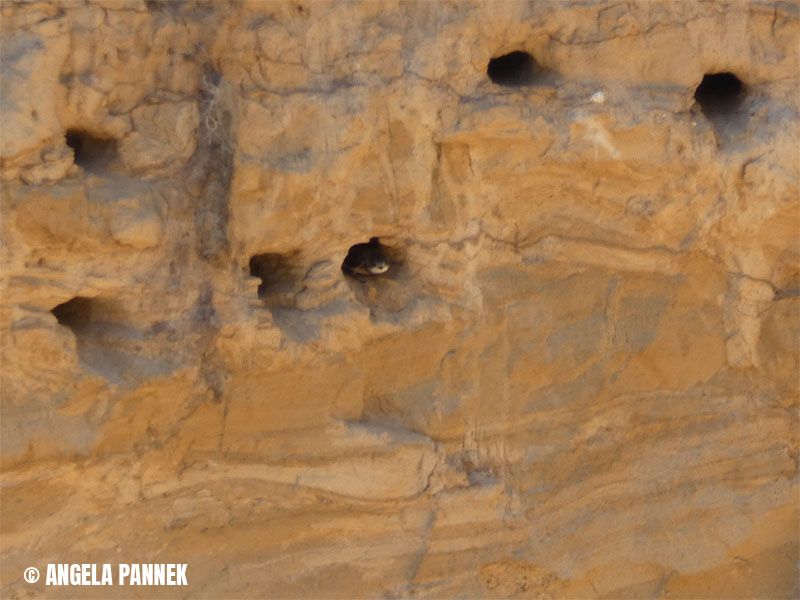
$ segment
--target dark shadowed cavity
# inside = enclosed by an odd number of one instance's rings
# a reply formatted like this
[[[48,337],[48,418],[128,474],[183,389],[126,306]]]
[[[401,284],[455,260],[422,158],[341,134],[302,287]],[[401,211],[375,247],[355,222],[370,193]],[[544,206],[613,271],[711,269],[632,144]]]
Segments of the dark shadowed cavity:
[[[715,116],[727,115],[735,112],[740,106],[745,94],[745,87],[741,80],[729,71],[721,73],[706,74],[695,91],[694,97],[700,106],[703,113],[710,117]]]
[[[75,164],[85,170],[95,170],[107,165],[117,158],[117,140],[98,137],[84,130],[76,129],[69,129],[64,136],[67,146],[71,148],[73,152]]]
[[[487,74],[491,81],[497,85],[514,87],[534,84],[540,70],[532,55],[523,51],[515,51],[490,60],[487,69]]]

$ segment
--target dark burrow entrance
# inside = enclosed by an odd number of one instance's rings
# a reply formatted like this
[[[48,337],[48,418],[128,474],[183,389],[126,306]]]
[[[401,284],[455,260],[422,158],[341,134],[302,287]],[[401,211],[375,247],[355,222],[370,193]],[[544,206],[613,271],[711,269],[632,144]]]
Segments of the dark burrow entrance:
[[[107,167],[117,159],[117,140],[97,137],[87,131],[78,129],[69,129],[65,135],[66,144],[73,150],[75,164],[85,170],[94,171]]]
[[[51,312],[57,320],[58,324],[71,330],[76,339],[76,350],[79,360],[94,373],[117,384],[134,381],[144,378],[160,377],[172,371],[178,352],[174,349],[164,352],[163,339],[157,342],[151,341],[152,335],[146,336],[116,302],[105,299],[78,296],[54,307]]]
[[[252,256],[249,261],[249,272],[251,276],[261,279],[261,283],[258,287],[258,296],[269,303],[287,306],[291,305],[291,297],[300,291],[299,287],[302,277],[297,254],[263,253]]]
[[[724,117],[736,114],[745,96],[745,86],[737,76],[729,72],[705,74],[696,90],[694,96],[704,114],[710,118]]]
[[[60,325],[70,328],[76,335],[86,330],[91,319],[92,313],[92,300],[85,297],[76,297],[66,302],[53,307],[52,312]]]
[[[383,243],[378,237],[372,237],[366,242],[359,243],[350,247],[340,268],[344,274],[363,282],[369,279],[384,278],[397,279],[401,273],[405,258],[405,254],[401,247],[396,245]]]
[[[491,81],[497,85],[515,87],[535,84],[542,70],[532,55],[523,51],[514,51],[507,54],[493,58],[488,62],[487,74]]]
[[[337,310],[335,303],[317,303],[315,296],[315,265],[304,266],[300,250],[285,254],[279,253],[263,253],[252,256],[249,261],[249,275],[262,280],[258,287],[258,296],[285,338],[294,342],[307,343],[318,338],[320,334],[320,322],[326,315]]]
[[[406,259],[406,247],[398,240],[390,238],[385,240],[374,237],[367,241],[351,246],[341,266],[345,281],[352,292],[355,300],[370,309],[370,318],[377,321],[389,321],[400,323],[408,313],[407,309],[414,305],[420,297],[420,283],[412,272]]]

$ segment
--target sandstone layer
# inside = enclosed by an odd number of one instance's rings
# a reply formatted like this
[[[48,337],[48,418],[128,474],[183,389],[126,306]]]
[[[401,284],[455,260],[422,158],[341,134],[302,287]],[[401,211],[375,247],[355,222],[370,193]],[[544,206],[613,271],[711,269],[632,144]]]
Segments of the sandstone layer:
[[[0,595],[6,598],[46,597],[329,598],[380,597],[798,597],[798,379],[800,344],[798,40],[800,7],[796,2],[175,2],[105,1],[2,3],[2,275],[2,559]],[[48,588],[23,582],[23,568],[54,562],[188,562],[187,589]],[[350,246],[379,235],[393,264],[386,276],[363,282],[344,277],[339,267]],[[732,100],[723,86],[694,97],[705,75],[729,72],[743,87]],[[525,52],[519,64],[488,63],[513,52]]]

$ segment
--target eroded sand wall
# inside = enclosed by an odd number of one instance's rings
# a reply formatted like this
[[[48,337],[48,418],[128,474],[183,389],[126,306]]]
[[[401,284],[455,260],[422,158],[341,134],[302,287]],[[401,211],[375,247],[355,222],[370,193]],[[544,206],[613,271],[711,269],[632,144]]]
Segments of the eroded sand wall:
[[[688,597],[788,597],[798,595],[797,428],[798,324],[798,4],[793,2],[459,3],[106,2],[2,4],[2,69],[2,595],[109,596],[108,589],[47,590],[21,582],[24,567],[52,562],[188,562],[191,597]],[[391,276],[363,284],[345,279],[338,267],[350,246],[378,235],[393,253]],[[702,111],[693,96],[705,73],[733,72],[745,86],[739,104]],[[486,76],[489,59],[524,50],[538,63],[524,86],[497,86]],[[146,597],[175,593],[130,588],[125,594]]]

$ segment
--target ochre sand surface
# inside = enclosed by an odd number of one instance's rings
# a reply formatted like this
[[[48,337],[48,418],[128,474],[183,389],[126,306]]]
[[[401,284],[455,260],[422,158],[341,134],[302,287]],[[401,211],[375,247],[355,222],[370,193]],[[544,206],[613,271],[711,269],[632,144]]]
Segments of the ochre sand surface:
[[[798,4],[794,2],[173,2],[2,3],[2,233],[0,332],[2,336],[2,483],[0,597],[403,598],[793,598],[798,596],[798,373],[800,300],[798,162]],[[188,563],[189,588],[52,588],[23,582],[23,569],[57,562]],[[350,247],[378,235],[392,264],[387,274],[361,282],[344,276],[339,268]],[[743,85],[738,94],[720,86],[700,105],[693,97],[704,76],[728,71]],[[489,79],[489,61],[515,51],[528,52],[494,65]]]

